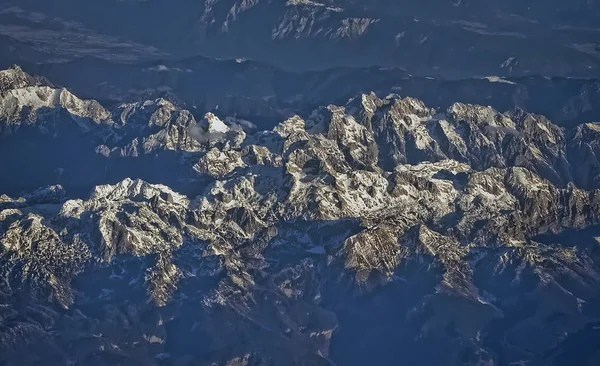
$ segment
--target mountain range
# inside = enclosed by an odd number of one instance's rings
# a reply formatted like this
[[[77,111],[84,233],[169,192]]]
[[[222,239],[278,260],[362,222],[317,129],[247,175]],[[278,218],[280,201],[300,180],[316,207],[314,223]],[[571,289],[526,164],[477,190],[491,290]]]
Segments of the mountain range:
[[[596,366],[600,361],[600,6],[597,1],[389,0],[135,0],[73,1],[6,0],[0,7],[0,366],[64,365],[247,366],[311,365]]]
[[[207,113],[199,117],[163,98],[119,104],[110,109],[15,67],[0,72],[2,153],[2,172],[0,212],[2,330],[0,334],[0,361],[7,365],[62,364],[134,365],[403,364],[496,365],[520,363],[539,365],[594,364],[598,357],[600,256],[596,239],[600,208],[598,123],[561,127],[542,116],[516,108],[503,113],[486,106],[455,103],[443,111],[430,108],[417,98],[361,94],[340,105],[319,106],[306,116],[294,115],[263,131],[250,121]]]
[[[71,0],[61,0],[45,3],[35,0],[21,0],[6,3],[0,17],[5,26],[0,28],[0,33],[30,42],[43,49],[61,53],[61,58],[93,52],[107,58],[126,60],[153,57],[161,53],[180,59],[201,54],[211,57],[232,59],[243,58],[269,63],[288,70],[311,70],[338,67],[400,67],[417,76],[439,75],[445,78],[458,78],[493,75],[502,76],[544,75],[548,76],[597,77],[600,65],[599,36],[600,6],[596,0],[558,1],[509,1],[429,0],[425,2],[377,0],[292,0],[286,1],[264,0],[180,0],[168,1],[108,0],[94,3]]]

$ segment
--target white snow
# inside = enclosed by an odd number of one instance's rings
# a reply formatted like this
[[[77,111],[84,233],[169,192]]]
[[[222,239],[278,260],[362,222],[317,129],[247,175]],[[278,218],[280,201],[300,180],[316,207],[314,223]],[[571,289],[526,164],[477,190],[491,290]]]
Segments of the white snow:
[[[33,107],[31,108],[54,107],[60,103],[60,95],[63,90],[55,89],[45,86],[40,87],[27,87],[19,89],[13,89],[7,92],[7,97],[11,97],[16,99],[19,105]]]
[[[497,83],[504,83],[509,84],[516,85],[516,83],[505,79],[500,77],[494,76],[490,76],[483,78],[486,79],[490,82]]]
[[[165,71],[169,71],[169,68],[164,65],[159,65],[155,68],[153,69],[156,71],[160,71],[158,72]]]
[[[556,142],[552,133],[547,127],[545,124],[539,122],[535,125],[541,130],[544,131],[547,136],[549,141],[553,143],[555,143]]]
[[[205,117],[208,123],[208,131],[214,133],[227,133],[230,129],[227,125],[216,116],[215,115],[211,113],[206,113]]]
[[[501,64],[501,68],[506,68],[510,66],[515,63],[515,57],[509,57],[508,59]]]

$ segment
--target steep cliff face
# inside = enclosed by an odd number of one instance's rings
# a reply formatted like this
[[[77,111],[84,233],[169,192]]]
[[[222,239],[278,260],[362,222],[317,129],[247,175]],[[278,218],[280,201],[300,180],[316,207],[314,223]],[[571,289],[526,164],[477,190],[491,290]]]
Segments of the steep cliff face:
[[[105,108],[94,100],[85,100],[14,68],[1,72],[3,109],[0,121],[0,145],[9,156],[19,158],[28,139],[52,148],[43,165],[24,167],[29,173],[5,170],[2,191],[26,190],[21,181],[43,188],[0,196],[0,361],[8,365],[59,364],[187,365],[340,364],[434,364],[501,365],[517,362],[560,365],[576,338],[591,332],[600,320],[600,258],[595,229],[600,223],[600,194],[597,176],[597,123],[562,129],[544,117],[515,109],[502,114],[490,107],[456,103],[446,110],[433,110],[418,99],[362,94],[341,105],[322,106],[309,115],[286,118],[270,130],[261,131],[248,121],[206,114],[200,117],[163,98]],[[581,365],[594,360],[594,345],[579,344]],[[103,167],[103,175],[87,175],[75,169],[83,165],[92,171]],[[58,183],[88,188],[73,195]],[[64,158],[76,151],[78,162],[66,167]]]

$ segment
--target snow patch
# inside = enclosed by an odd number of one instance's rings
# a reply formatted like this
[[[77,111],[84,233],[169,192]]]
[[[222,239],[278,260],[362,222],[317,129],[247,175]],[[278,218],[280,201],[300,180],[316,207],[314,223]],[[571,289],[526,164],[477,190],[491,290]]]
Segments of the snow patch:
[[[222,121],[215,115],[211,113],[206,113],[205,117],[208,123],[208,132],[215,133],[225,133],[229,132],[230,128]]]
[[[505,79],[500,77],[494,76],[490,76],[483,78],[486,79],[490,82],[495,83],[504,83],[514,85],[516,85],[516,83]]]

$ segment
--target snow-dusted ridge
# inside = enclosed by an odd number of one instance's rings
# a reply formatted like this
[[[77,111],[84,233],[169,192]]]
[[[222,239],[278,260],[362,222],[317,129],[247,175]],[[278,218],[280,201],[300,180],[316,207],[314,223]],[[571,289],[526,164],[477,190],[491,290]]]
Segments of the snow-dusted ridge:
[[[82,100],[64,88],[56,88],[42,79],[31,77],[18,67],[0,71],[0,112],[1,130],[15,131],[23,124],[40,124],[40,128],[44,128],[44,119],[51,118],[46,115],[61,110],[66,111],[73,121],[77,123],[83,131],[90,131],[90,123],[100,124],[110,122],[111,114],[95,100]]]
[[[392,320],[408,333],[403,345],[436,345],[431,339],[461,351],[447,355],[455,361],[465,351],[476,359],[471,365],[497,360],[498,349],[480,339],[481,331],[503,340],[504,332],[529,334],[536,340],[518,339],[517,346],[532,350],[527,357],[537,361],[561,341],[539,325],[553,313],[563,314],[553,325],[557,332],[570,334],[600,319],[586,308],[600,296],[600,260],[593,248],[539,243],[536,236],[600,225],[599,129],[591,123],[566,131],[541,116],[515,109],[502,114],[490,107],[456,103],[446,111],[435,111],[417,99],[367,94],[354,97],[345,105],[320,107],[307,117],[295,116],[279,123],[272,131],[258,131],[210,113],[197,121],[191,113],[163,99],[121,105],[98,120],[114,122],[90,124],[92,133],[101,130],[98,145],[89,146],[110,164],[137,157],[170,155],[202,185],[201,194],[185,195],[165,185],[132,178],[96,186],[85,198],[69,199],[60,185],[42,189],[20,197],[0,196],[0,304],[0,316],[9,318],[10,299],[23,295],[39,317],[0,329],[0,355],[19,355],[8,345],[40,333],[61,352],[70,348],[58,335],[89,343],[79,357],[127,355],[152,365],[141,353],[164,358],[174,322],[185,335],[201,333],[216,350],[209,356],[217,365],[253,357],[277,364],[328,362],[329,341],[340,323],[359,316],[337,317],[357,309],[376,323]],[[87,116],[93,103],[67,98],[64,89],[18,84],[2,92],[3,100],[13,100],[21,108],[54,106]],[[518,298],[526,298],[538,312],[499,331],[489,325],[520,310]],[[377,299],[380,309],[362,308],[369,295]],[[50,120],[40,115],[33,125],[45,125]],[[375,329],[373,335],[381,343],[386,338]],[[24,121],[4,119],[3,126]],[[35,95],[23,94],[30,87]]]

